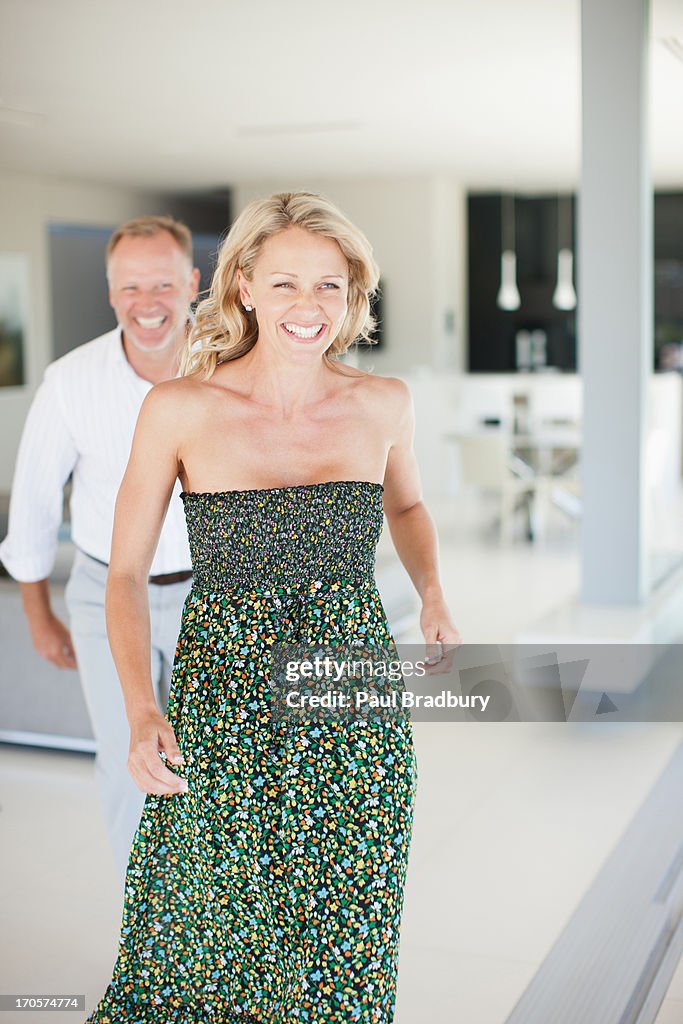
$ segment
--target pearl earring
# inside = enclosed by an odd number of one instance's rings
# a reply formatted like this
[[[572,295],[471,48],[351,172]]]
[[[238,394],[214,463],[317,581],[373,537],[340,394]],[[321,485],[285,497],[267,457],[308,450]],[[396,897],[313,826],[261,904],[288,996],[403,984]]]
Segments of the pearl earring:
[[[244,305],[245,311],[249,312],[253,311],[253,306],[251,305]]]

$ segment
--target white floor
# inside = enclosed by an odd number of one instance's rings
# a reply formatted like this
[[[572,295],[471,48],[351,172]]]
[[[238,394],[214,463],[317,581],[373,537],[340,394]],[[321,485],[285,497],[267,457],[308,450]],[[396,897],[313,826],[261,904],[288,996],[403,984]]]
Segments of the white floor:
[[[396,1024],[502,1024],[683,737],[681,726],[656,724],[415,724],[419,786],[402,932]],[[0,875],[2,879],[0,993],[84,993],[88,1011],[105,989],[116,954],[121,898],[99,813],[92,760],[87,756],[0,746]],[[446,522],[447,508],[440,508],[443,576],[456,620],[467,642],[510,642],[516,630],[576,589],[578,577],[575,529],[558,520],[541,544],[503,547],[488,535]],[[657,1024],[683,1021],[683,975],[678,973]],[[7,1012],[1,1024],[45,1020],[44,1014]],[[59,1020],[83,1022],[85,1014],[63,1013]]]
[[[679,966],[673,978],[665,999],[656,1018],[656,1024],[681,1024],[683,1021],[683,960]]]

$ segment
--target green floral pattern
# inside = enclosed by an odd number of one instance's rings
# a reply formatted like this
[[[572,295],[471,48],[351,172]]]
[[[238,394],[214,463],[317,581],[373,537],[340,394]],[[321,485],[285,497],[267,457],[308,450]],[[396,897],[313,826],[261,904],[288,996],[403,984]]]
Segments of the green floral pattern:
[[[392,642],[373,575],[375,547],[382,527],[382,486],[366,482],[342,481],[267,490],[183,494],[196,578],[184,609],[167,712],[186,762],[174,770],[188,779],[189,793],[176,796],[148,795],[129,860],[121,936],[112,981],[87,1024],[286,1024],[389,1024],[393,1020],[401,918],[417,773],[410,722],[397,721],[276,722],[269,712],[269,651],[278,642],[385,645]]]

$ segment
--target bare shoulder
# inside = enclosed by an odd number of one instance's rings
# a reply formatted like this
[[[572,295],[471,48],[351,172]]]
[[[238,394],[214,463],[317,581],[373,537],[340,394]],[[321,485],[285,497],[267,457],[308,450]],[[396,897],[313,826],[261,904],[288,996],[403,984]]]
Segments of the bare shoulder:
[[[371,375],[369,379],[374,387],[376,397],[395,407],[400,406],[409,406],[412,402],[409,387],[404,380],[394,377],[383,377]]]
[[[175,425],[186,424],[200,413],[206,400],[205,389],[202,382],[192,377],[181,377],[161,382],[153,386],[145,398],[142,408],[147,419],[153,419],[156,424],[167,426],[170,430]]]
[[[363,383],[363,398],[377,413],[383,419],[387,419],[394,423],[401,421],[410,421],[413,414],[413,406],[411,393],[405,381],[399,378],[368,375]]]
[[[373,374],[363,374],[357,379],[350,382],[359,414],[367,424],[372,424],[378,436],[383,436],[389,448],[399,444],[409,443],[413,433],[414,416],[412,397],[407,384],[401,378],[377,376]]]

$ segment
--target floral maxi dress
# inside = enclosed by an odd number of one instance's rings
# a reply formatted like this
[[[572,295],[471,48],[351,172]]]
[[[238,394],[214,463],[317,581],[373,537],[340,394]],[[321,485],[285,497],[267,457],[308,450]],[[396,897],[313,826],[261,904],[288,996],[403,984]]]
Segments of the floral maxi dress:
[[[417,777],[410,721],[309,722],[289,729],[276,722],[270,710],[269,653],[277,642],[390,644],[391,638],[374,580],[375,549],[382,527],[382,485],[367,482],[341,481],[273,489],[183,494],[195,576],[183,612],[167,713],[186,763],[173,769],[189,781],[187,794],[147,796],[128,864],[122,927],[113,978],[87,1024],[391,1024],[394,1014],[400,924]]]

